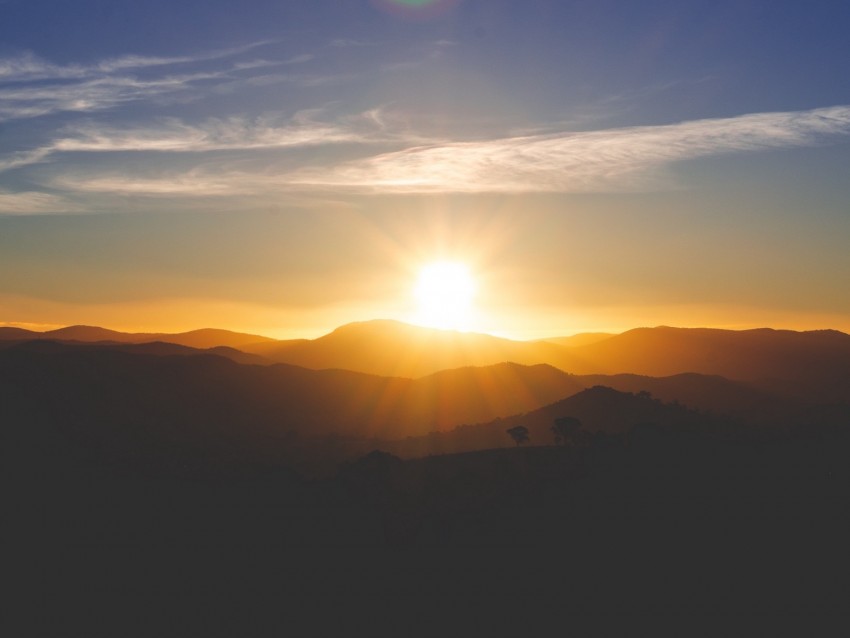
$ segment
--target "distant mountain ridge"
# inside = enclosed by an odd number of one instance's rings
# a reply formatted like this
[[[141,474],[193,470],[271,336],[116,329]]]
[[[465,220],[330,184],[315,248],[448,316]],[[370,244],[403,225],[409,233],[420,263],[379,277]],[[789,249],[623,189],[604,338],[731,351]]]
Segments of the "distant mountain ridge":
[[[485,366],[508,361],[525,365],[559,362],[569,355],[566,349],[548,342],[520,342],[478,333],[466,333],[426,328],[389,320],[375,320],[347,324],[319,338],[299,343],[263,344],[247,347],[248,351],[282,362],[318,369],[329,368],[341,368],[385,376],[408,377],[414,378],[428,375],[442,370],[473,366]]]
[[[801,397],[815,396],[822,401],[850,401],[850,335],[832,330],[801,332],[765,329],[739,331],[692,328],[640,328],[575,347],[569,347],[546,341],[520,342],[484,335],[429,330],[395,322],[377,321],[344,326],[319,339],[281,346],[266,344],[246,349],[274,360],[312,368],[342,368],[386,376],[420,377],[444,369],[468,366],[483,366],[509,361],[524,365],[547,364],[573,374],[631,374],[660,377],[691,373],[717,375],[733,380],[759,384],[761,388]]]
[[[12,348],[27,344],[31,350],[45,353],[54,352],[61,353],[70,348],[108,350],[130,354],[143,354],[161,356],[189,356],[212,355],[223,357],[242,364],[269,365],[273,363],[265,358],[226,346],[218,346],[207,348],[197,348],[168,342],[158,341],[136,343],[109,341],[99,341],[89,342],[74,340],[55,340],[43,338],[28,340],[6,340],[0,339],[0,350]]]
[[[589,345],[616,336],[615,333],[581,333],[565,337],[555,337],[536,340],[542,342],[546,342],[568,347],[575,347]]]
[[[639,328],[614,336],[595,334],[583,340],[581,334],[571,338],[525,342],[486,335],[429,329],[386,319],[348,324],[320,338],[282,341],[227,331],[207,329],[173,335],[120,333],[92,327],[76,326],[43,333],[31,333],[13,328],[0,328],[0,339],[21,341],[27,338],[136,343],[159,341],[204,348],[223,346],[261,357],[253,362],[278,362],[313,369],[343,369],[386,377],[420,378],[445,370],[467,367],[483,367],[508,362],[529,366],[546,364],[572,374],[635,375],[661,377],[692,373],[719,376],[752,384],[770,392],[820,401],[850,401],[850,335],[834,330],[799,332],[784,330],[761,329],[737,331],[705,328]],[[570,342],[584,345],[567,346]]]
[[[93,326],[75,325],[42,332],[10,327],[0,327],[0,340],[42,339],[72,341],[95,342],[136,343],[163,342],[197,348],[211,348],[221,346],[237,348],[251,344],[277,341],[268,337],[235,332],[227,330],[206,328],[180,333],[126,333]]]

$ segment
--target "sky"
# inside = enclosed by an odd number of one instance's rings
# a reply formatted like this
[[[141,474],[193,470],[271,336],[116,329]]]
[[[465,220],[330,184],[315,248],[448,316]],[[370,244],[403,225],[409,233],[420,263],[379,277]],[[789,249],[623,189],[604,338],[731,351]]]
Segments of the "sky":
[[[469,329],[522,339],[658,325],[850,330],[850,3],[830,1],[742,0],[239,0],[0,0],[0,324],[45,329],[77,323],[123,330],[173,332],[211,326],[278,337],[315,337],[347,322],[383,318],[415,321],[417,274],[430,263],[449,260],[466,266],[474,282]]]

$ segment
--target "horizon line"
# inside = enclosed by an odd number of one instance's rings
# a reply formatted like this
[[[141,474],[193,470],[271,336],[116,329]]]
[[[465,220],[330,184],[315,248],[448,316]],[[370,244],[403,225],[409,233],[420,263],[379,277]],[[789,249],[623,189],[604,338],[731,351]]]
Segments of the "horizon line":
[[[507,336],[503,333],[471,330],[463,330],[432,327],[392,318],[375,318],[348,322],[312,337],[296,336],[281,338],[253,331],[207,326],[171,332],[162,330],[140,329],[119,329],[87,324],[46,324],[30,322],[0,321],[0,328],[15,328],[42,335],[52,332],[74,328],[82,328],[102,330],[127,335],[154,335],[175,336],[204,331],[220,331],[278,341],[305,340],[312,341],[329,335],[343,328],[364,324],[391,323],[425,331],[434,332],[485,336],[517,342],[535,342],[566,338],[589,334],[608,334],[613,337],[635,330],[673,329],[678,330],[719,330],[733,332],[743,332],[761,330],[783,331],[800,333],[833,331],[849,335],[846,331],[831,327],[808,329],[778,328],[767,325],[734,328],[705,325],[694,325],[690,326],[662,324],[654,325],[639,325],[624,330],[614,331],[602,329],[591,329],[568,333],[553,333],[547,336],[522,339]]]

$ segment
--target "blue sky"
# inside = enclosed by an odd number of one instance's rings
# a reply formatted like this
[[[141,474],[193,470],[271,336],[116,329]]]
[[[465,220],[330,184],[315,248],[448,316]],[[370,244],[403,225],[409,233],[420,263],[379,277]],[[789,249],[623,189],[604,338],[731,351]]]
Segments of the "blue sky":
[[[379,317],[407,318],[414,271],[430,259],[451,258],[468,262],[480,281],[479,329],[523,337],[660,324],[850,329],[850,185],[850,5],[840,2],[459,0],[407,5],[392,0],[163,2],[0,0],[0,322],[27,325],[97,323],[124,329],[185,329],[210,324],[283,336],[317,334],[347,321]]]

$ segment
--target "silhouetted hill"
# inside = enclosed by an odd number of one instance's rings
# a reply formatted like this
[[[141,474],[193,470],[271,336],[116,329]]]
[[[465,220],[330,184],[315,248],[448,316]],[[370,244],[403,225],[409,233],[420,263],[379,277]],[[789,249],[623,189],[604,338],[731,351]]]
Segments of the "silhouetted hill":
[[[258,355],[243,352],[234,348],[222,346],[205,349],[195,348],[167,342],[122,343],[99,341],[93,342],[35,339],[39,344],[39,352],[62,352],[68,347],[75,347],[109,349],[130,354],[145,354],[161,356],[187,356],[210,355],[222,356],[238,363],[258,365],[269,365],[273,362]],[[27,342],[14,340],[0,340],[0,350],[14,347]]]
[[[586,387],[604,385],[620,391],[633,393],[648,392],[654,397],[666,403],[680,403],[690,408],[731,416],[742,422],[760,425],[789,426],[797,422],[806,402],[766,391],[741,382],[730,380],[720,376],[688,373],[662,377],[626,374],[610,375],[584,375],[575,377]]]
[[[663,378],[640,377],[635,375],[595,376],[572,376],[547,365],[525,366],[511,363],[446,370],[416,379],[381,377],[337,369],[315,370],[280,364],[266,367],[224,365],[219,356],[253,363],[254,356],[228,349],[198,350],[166,343],[105,345],[68,344],[38,340],[24,343],[8,342],[0,360],[17,361],[22,369],[31,369],[28,394],[38,406],[54,400],[49,392],[39,399],[39,392],[53,388],[83,410],[99,410],[110,404],[117,418],[133,418],[131,406],[141,404],[143,413],[154,412],[167,421],[222,422],[250,417],[252,427],[321,436],[329,434],[387,439],[399,439],[525,413],[578,393],[588,387],[602,384],[629,392],[649,392],[661,400],[734,417],[745,423],[787,426],[796,423],[809,404],[789,400],[723,378],[692,374]],[[8,364],[9,388],[20,386],[26,377],[15,378],[12,364]],[[72,413],[56,408],[55,417],[64,419]],[[229,408],[217,405],[229,400]]]
[[[195,348],[206,349],[222,346],[237,348],[251,344],[272,343],[280,343],[273,339],[257,335],[247,334],[218,329],[202,329],[181,333],[126,333],[97,327],[81,326],[70,326],[44,332],[40,332],[8,327],[0,327],[0,340],[23,340],[44,339],[60,341],[131,343],[166,342]]]
[[[831,330],[804,332],[764,329],[737,331],[713,329],[641,328],[583,345],[571,347],[548,341],[520,342],[484,335],[427,329],[391,321],[374,321],[346,325],[318,339],[298,343],[270,344],[246,349],[275,360],[311,368],[342,368],[386,376],[420,377],[441,370],[469,366],[485,366],[507,361],[528,365],[547,364],[576,375],[612,375],[624,373],[660,377],[689,373],[720,376],[757,385],[763,390],[822,401],[850,401],[850,335]]]
[[[733,417],[744,424],[787,427],[797,424],[811,402],[786,397],[718,376],[691,373],[662,377],[623,374],[619,375],[570,375],[548,365],[522,366],[514,364],[500,364],[493,366],[445,371],[421,378],[417,382],[430,381],[427,392],[434,392],[438,389],[442,401],[448,401],[454,408],[452,415],[462,414],[458,406],[469,405],[470,414],[480,414],[490,409],[499,417],[527,412],[595,386],[604,386],[626,393],[649,393],[664,403],[679,404],[692,409]],[[430,395],[422,394],[417,398],[426,405]],[[448,420],[440,420],[439,430],[445,429]],[[472,418],[464,418],[463,423],[476,423]],[[483,400],[487,406],[478,405]]]
[[[421,379],[386,378],[343,370],[312,370],[281,364],[270,366],[239,365],[224,358],[190,351],[172,354],[183,347],[172,344],[72,345],[37,339],[0,350],[0,396],[6,427],[26,429],[34,423],[77,441],[85,448],[100,450],[109,458],[148,463],[151,456],[165,455],[154,463],[168,463],[173,455],[226,460],[247,455],[266,462],[297,457],[300,443],[312,437],[341,436],[368,439],[395,439],[482,421],[536,407],[581,386],[567,375],[547,366],[527,368],[514,364],[447,371]]]
[[[207,349],[217,347],[227,347],[239,349],[246,345],[258,343],[276,343],[274,339],[257,335],[234,332],[228,330],[205,328],[182,333],[171,334],[163,333],[151,335],[155,340],[178,344],[196,348]],[[143,336],[138,334],[137,339]],[[145,340],[148,340],[146,335]]]
[[[417,378],[445,370],[474,366],[481,367],[510,362],[528,366],[544,363],[575,375],[607,375],[630,374],[659,377],[691,373],[724,377],[732,381],[743,382],[773,394],[820,402],[850,402],[850,335],[831,330],[803,332],[765,329],[737,331],[713,329],[641,328],[569,348],[569,340],[521,342],[486,335],[429,329],[392,321],[381,320],[349,324],[317,339],[280,341],[256,336],[209,329],[171,335],[122,333],[79,325],[45,333],[32,333],[13,328],[0,328],[0,339],[19,340],[23,336],[132,343],[158,341],[205,348],[220,346],[232,347],[273,361],[315,369],[343,369],[381,376]],[[587,336],[576,335],[579,344]]]
[[[40,337],[45,339],[92,342],[104,341],[115,342],[131,342],[135,341],[134,336],[126,333],[93,326],[75,325],[43,332]],[[152,338],[144,340],[156,341]]]
[[[42,333],[40,333],[20,328],[4,326],[0,326],[0,341],[11,340],[19,341],[39,338]]]
[[[679,542],[677,555],[744,547],[747,553],[769,541],[770,565],[794,542],[805,542],[808,561],[811,547],[843,548],[847,538],[839,522],[847,501],[848,407],[816,406],[806,427],[753,433],[739,422],[662,402],[645,393],[635,394],[597,386],[522,414],[409,439],[391,440],[409,418],[411,431],[469,412],[505,410],[590,381],[544,366],[501,365],[445,371],[419,379],[385,378],[342,370],[312,370],[286,365],[241,365],[220,356],[161,354],[174,344],[73,345],[38,339],[0,349],[0,423],[3,433],[3,474],[13,491],[5,506],[14,547],[77,549],[105,545],[127,548],[146,546],[178,556],[196,545],[260,548],[259,559],[265,561],[265,548],[402,545],[524,547],[543,544],[550,552],[578,546],[583,556],[646,555]],[[620,374],[615,381],[642,389],[655,382],[654,392],[692,392],[698,401],[712,395],[746,401],[747,385],[691,374],[659,380]],[[553,446],[552,421],[563,416],[578,417],[589,433],[566,446]],[[529,428],[531,444],[516,449],[504,430],[517,424]],[[302,480],[287,467],[311,473],[310,481]]]
[[[407,409],[415,413],[427,414],[434,425],[431,430],[443,430],[464,423],[477,423],[482,421],[475,416],[488,413],[494,418],[528,411],[581,391],[586,387],[580,378],[565,373],[549,365],[522,366],[511,362],[482,367],[468,367],[443,371],[413,380]]]
[[[616,335],[613,333],[581,333],[565,337],[555,337],[537,340],[537,341],[552,343],[566,347],[576,347],[593,344]]]
[[[659,327],[635,329],[594,344],[573,349],[575,355],[604,374],[631,373],[653,376],[667,376],[690,372],[723,376],[730,379],[755,382],[792,394],[817,393],[825,397],[850,399],[850,335],[832,330],[802,332],[766,329],[736,331],[713,329],[694,329]]]
[[[387,320],[376,320],[345,325],[318,339],[297,343],[246,348],[246,350],[283,362],[316,369],[339,368],[386,376],[407,377],[421,377],[442,370],[473,366],[485,366],[508,361],[525,365],[545,363],[568,370],[566,363],[571,359],[568,350],[548,342],[521,342],[480,334],[430,329]]]
[[[663,403],[648,396],[622,392],[603,386],[596,386],[581,391],[569,397],[528,413],[494,420],[488,423],[460,427],[448,432],[436,433],[403,441],[389,447],[392,452],[407,457],[434,454],[445,454],[515,446],[505,430],[520,424],[528,429],[531,445],[549,445],[555,443],[551,428],[556,418],[570,416],[578,418],[587,432],[622,435],[641,423],[663,427],[690,427],[715,423],[715,418],[700,414],[681,405]]]

